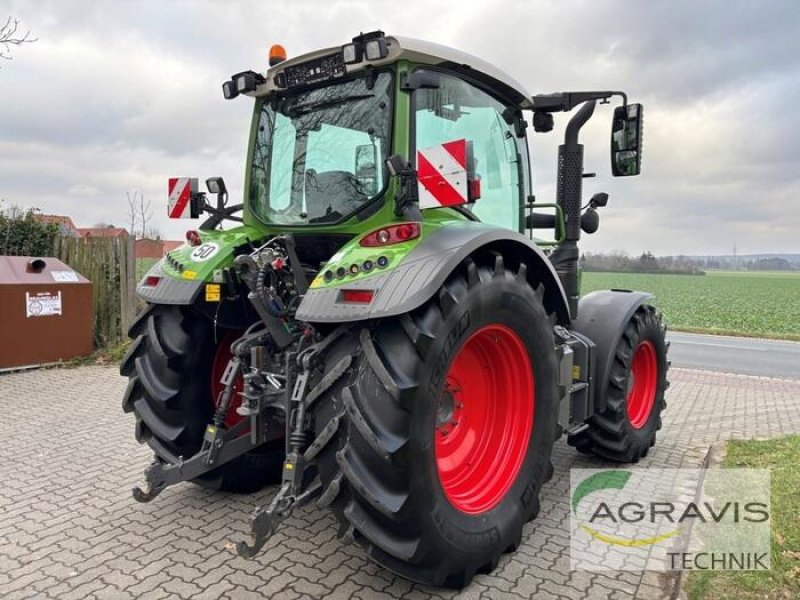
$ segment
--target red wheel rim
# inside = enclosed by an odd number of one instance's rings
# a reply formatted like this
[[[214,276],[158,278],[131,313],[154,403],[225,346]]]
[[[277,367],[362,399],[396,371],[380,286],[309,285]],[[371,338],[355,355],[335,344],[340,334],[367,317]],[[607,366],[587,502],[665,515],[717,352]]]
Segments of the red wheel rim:
[[[220,382],[230,359],[232,358],[231,345],[242,335],[242,331],[229,330],[219,341],[212,364],[211,373],[211,397],[213,410],[216,410],[217,405],[225,386]],[[243,379],[240,374],[234,382],[234,393],[223,424],[229,429],[244,418],[235,411],[241,404],[241,397],[239,393],[243,390]]]
[[[657,357],[655,347],[651,341],[646,340],[639,343],[633,355],[628,381],[627,406],[628,417],[631,424],[635,429],[641,429],[647,422],[653,409],[656,394],[658,371]]]
[[[437,408],[435,436],[435,454],[439,478],[446,497],[454,507],[467,514],[478,514],[490,510],[500,503],[516,479],[528,450],[534,422],[534,378],[529,355],[521,339],[509,327],[494,324],[481,327],[466,340],[451,363]]]

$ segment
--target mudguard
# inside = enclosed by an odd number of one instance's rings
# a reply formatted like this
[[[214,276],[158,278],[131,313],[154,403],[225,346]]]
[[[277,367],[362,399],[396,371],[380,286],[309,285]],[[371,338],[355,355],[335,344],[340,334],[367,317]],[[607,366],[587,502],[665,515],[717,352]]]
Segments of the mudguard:
[[[365,278],[347,279],[335,285],[320,287],[312,285],[298,308],[296,319],[312,322],[327,323],[355,321],[385,317],[406,313],[420,306],[433,296],[453,271],[465,258],[481,249],[498,251],[506,257],[507,263],[524,262],[527,266],[528,279],[535,285],[541,282],[545,287],[544,304],[548,313],[555,313],[558,324],[568,325],[570,320],[567,299],[556,272],[541,249],[521,234],[491,225],[470,221],[456,221],[425,234],[420,242],[402,258],[398,258],[397,266]],[[370,290],[375,293],[370,304],[344,303],[342,291],[342,290]],[[346,246],[331,260],[343,264],[347,263],[348,252],[358,253],[357,241],[353,241],[351,251]]]
[[[654,295],[645,292],[613,289],[593,292],[579,299],[578,316],[572,323],[572,329],[588,337],[596,346],[593,360],[596,385],[592,414],[605,410],[608,378],[616,348],[627,325],[638,308]]]
[[[167,253],[165,257],[151,268],[137,286],[137,295],[148,303],[155,304],[188,305],[193,304],[204,285],[209,282],[222,283],[222,269],[231,265],[237,249],[245,244],[252,244],[264,236],[257,229],[245,226],[224,231],[218,230],[199,230],[201,245],[193,246],[185,244]],[[158,278],[156,285],[146,285],[152,278]]]

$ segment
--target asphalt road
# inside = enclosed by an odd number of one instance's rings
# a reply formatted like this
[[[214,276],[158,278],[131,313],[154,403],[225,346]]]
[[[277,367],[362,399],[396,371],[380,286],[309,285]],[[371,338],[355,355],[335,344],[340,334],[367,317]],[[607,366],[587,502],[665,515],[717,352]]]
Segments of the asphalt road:
[[[679,332],[669,332],[668,338],[671,342],[669,356],[673,366],[770,377],[778,377],[800,379],[800,342],[692,334]]]

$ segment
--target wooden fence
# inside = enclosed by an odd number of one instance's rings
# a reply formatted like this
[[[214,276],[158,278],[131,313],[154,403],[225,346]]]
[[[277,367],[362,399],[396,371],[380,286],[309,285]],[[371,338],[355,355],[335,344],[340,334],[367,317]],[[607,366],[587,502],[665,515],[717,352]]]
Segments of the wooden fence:
[[[135,291],[136,273],[133,238],[129,236],[87,238],[57,237],[54,244],[54,252],[57,257],[88,279],[93,283],[94,332],[95,346],[100,348],[113,346],[126,339],[128,329],[135,315],[136,307]]]

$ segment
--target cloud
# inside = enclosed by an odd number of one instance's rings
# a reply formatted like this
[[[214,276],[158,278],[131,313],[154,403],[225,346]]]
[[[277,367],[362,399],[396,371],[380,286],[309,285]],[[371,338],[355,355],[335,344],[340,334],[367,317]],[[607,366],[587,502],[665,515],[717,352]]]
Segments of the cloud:
[[[699,253],[728,253],[735,242],[742,252],[798,251],[800,176],[800,115],[795,106],[800,90],[800,38],[796,34],[800,6],[795,2],[566,2],[466,1],[438,6],[416,0],[403,3],[364,0],[283,2],[102,2],[12,0],[8,8],[40,41],[20,49],[0,73],[0,195],[9,203],[36,206],[47,212],[70,214],[81,224],[126,222],[126,191],[139,190],[153,203],[155,224],[168,236],[180,237],[187,224],[165,219],[166,179],[172,175],[225,176],[232,198],[241,197],[252,102],[246,99],[224,102],[219,85],[232,73],[248,68],[264,71],[268,45],[282,42],[292,55],[343,43],[358,32],[379,29],[451,45],[497,64],[535,93],[574,89],[622,89],[645,104],[645,147],[642,177],[611,179],[608,164],[609,107],[600,107],[582,135],[588,169],[599,176],[584,180],[585,195],[604,190],[612,196],[598,233],[585,239],[585,249]],[[557,150],[568,117],[558,115],[556,132],[531,135],[535,192],[541,200],[553,201]]]

